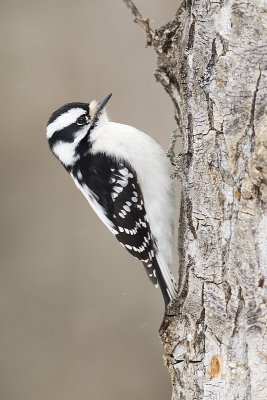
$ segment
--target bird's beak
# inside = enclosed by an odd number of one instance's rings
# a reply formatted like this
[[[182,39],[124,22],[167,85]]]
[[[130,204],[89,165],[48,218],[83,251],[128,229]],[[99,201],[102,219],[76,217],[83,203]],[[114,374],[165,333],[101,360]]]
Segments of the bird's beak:
[[[98,115],[108,102],[112,95],[112,93],[111,93],[105,97],[100,101],[98,102],[95,100],[92,101],[89,106],[90,112],[90,116],[92,119],[97,117]]]
[[[103,109],[106,105],[110,99],[112,95],[112,93],[111,93],[105,97],[100,101],[97,103],[96,107],[97,109],[97,113]]]

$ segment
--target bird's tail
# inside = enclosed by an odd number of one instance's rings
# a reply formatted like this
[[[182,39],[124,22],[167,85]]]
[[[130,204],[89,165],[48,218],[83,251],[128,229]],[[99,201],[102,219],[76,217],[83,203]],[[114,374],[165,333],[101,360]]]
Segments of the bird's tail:
[[[157,271],[157,276],[159,285],[163,295],[165,303],[166,306],[172,301],[177,298],[177,292],[176,283],[173,277],[169,268],[164,259],[160,253],[158,253],[156,257],[159,268],[159,271]]]

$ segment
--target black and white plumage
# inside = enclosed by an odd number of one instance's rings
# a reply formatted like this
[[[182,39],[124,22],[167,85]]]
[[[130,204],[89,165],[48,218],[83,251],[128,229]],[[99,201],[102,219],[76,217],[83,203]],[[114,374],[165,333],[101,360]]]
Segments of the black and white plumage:
[[[104,108],[111,96],[110,94],[100,102],[82,103],[68,103],[53,113],[48,122],[47,129],[47,136],[50,148],[72,177],[76,185],[81,191],[99,217],[125,248],[134,256],[141,260],[152,283],[160,286],[166,304],[175,299],[176,295],[176,286],[168,266],[172,262],[174,197],[170,173],[170,166],[163,150],[151,137],[130,126],[109,122]]]

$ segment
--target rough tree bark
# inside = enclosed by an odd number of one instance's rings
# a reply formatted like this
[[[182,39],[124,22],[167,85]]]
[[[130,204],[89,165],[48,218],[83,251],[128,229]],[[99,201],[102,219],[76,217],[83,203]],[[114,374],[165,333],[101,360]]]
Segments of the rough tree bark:
[[[153,46],[158,56],[156,79],[162,84],[174,103],[178,128],[182,135],[184,156],[177,157],[177,172],[182,182],[182,198],[178,249],[180,261],[179,272],[179,297],[177,302],[169,311],[160,332],[165,354],[164,359],[171,375],[174,399],[190,400],[195,399],[240,399],[267,400],[267,292],[266,287],[267,267],[267,91],[267,2],[263,0],[188,0],[183,2],[173,20],[154,32],[150,27],[148,18],[143,18],[130,0],[124,0],[135,15],[135,20],[146,30],[147,44]]]

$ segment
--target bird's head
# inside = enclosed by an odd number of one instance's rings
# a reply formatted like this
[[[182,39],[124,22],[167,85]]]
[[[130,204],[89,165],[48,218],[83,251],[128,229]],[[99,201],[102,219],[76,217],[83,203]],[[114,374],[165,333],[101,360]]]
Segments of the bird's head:
[[[54,112],[49,119],[47,126],[46,133],[49,145],[52,151],[59,160],[63,163],[65,167],[70,167],[75,164],[79,157],[77,150],[83,139],[87,138],[89,135],[91,130],[97,125],[106,120],[104,109],[112,94],[110,94],[98,102],[94,100],[90,103],[83,103],[75,102],[66,104]]]

